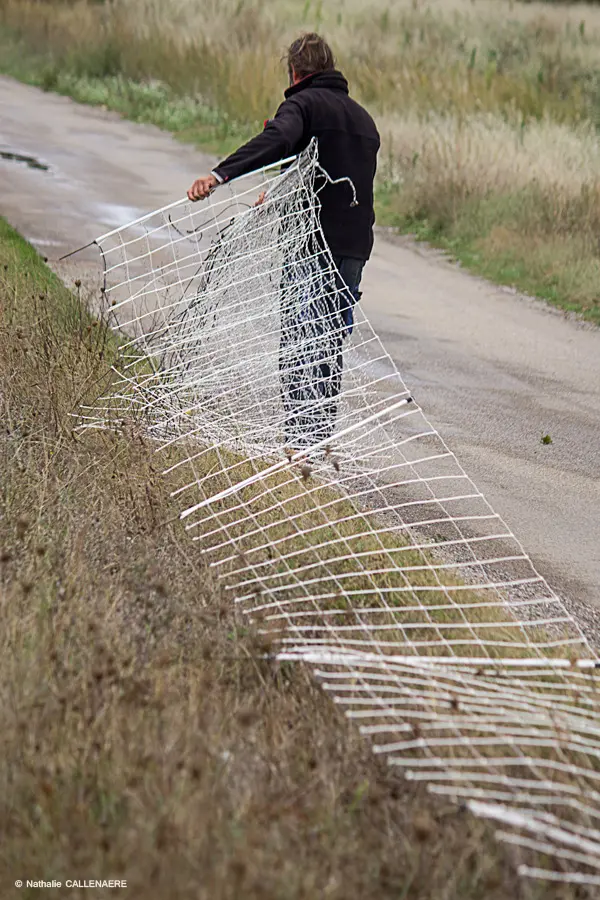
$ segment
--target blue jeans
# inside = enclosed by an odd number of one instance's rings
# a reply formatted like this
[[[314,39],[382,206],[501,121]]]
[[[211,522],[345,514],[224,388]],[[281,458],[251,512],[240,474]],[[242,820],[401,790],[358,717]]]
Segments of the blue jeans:
[[[343,298],[341,311],[347,330],[348,335],[352,333],[354,321],[354,307],[361,297],[360,284],[365,261],[348,257],[334,257],[334,262],[341,279],[336,276],[336,284]],[[348,290],[344,289],[344,283]]]
[[[361,297],[360,282],[365,261],[347,257],[334,257],[336,272],[332,279],[328,259],[324,256],[320,271],[310,271],[308,277],[301,263],[290,262],[285,266],[282,283],[281,334],[279,362],[282,399],[286,414],[285,427],[285,442],[296,449],[303,449],[330,438],[335,428],[343,367],[343,342],[352,333],[354,322],[354,307]]]

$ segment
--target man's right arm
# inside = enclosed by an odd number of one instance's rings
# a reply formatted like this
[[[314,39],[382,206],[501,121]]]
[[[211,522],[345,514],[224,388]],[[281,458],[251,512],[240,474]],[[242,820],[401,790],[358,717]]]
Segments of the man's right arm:
[[[293,154],[301,143],[304,131],[304,121],[300,105],[293,100],[287,100],[279,108],[274,118],[266,122],[263,132],[253,138],[216,166],[211,175],[196,181],[188,193],[190,200],[203,199],[220,182],[226,182],[239,176],[268,165]]]

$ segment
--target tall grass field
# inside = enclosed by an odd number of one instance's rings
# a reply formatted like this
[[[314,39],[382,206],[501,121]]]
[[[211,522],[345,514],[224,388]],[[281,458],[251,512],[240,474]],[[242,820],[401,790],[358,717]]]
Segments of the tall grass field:
[[[444,246],[472,269],[502,283],[512,284],[600,323],[598,291],[600,203],[600,6],[594,4],[526,2],[511,0],[339,0],[96,0],[0,0],[0,69],[35,84],[117,110],[131,118],[154,123],[222,154],[256,131],[279,104],[287,80],[281,58],[290,39],[303,30],[318,29],[331,43],[354,94],[375,116],[383,139],[377,195],[379,221]]]

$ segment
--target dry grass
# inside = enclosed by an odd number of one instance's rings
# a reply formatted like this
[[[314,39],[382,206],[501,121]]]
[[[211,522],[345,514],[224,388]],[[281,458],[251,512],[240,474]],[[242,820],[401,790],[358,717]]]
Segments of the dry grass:
[[[71,412],[82,399],[95,397],[105,381],[113,347],[101,325],[95,325],[20,239],[0,222],[0,399],[3,428],[0,440],[0,600],[3,624],[0,655],[0,877],[3,897],[11,897],[14,879],[127,878],[129,898],[339,898],[520,898],[585,897],[585,893],[516,881],[514,852],[495,845],[490,828],[440,800],[436,804],[381,765],[303,669],[264,660],[264,643],[240,621],[204,566],[200,554],[176,522],[156,457],[139,434],[73,436]],[[48,889],[48,897],[70,895]]]
[[[342,68],[349,73],[355,94],[378,114],[384,134],[390,117],[412,113],[448,112],[462,116],[472,113],[502,113],[520,121],[547,116],[567,123],[595,117],[598,100],[594,75],[600,25],[600,15],[590,7],[515,3],[510,0],[403,0],[395,3],[379,0],[365,8],[347,1],[293,3],[288,0],[181,0],[166,5],[155,0],[119,0],[110,4],[73,0],[1,0],[2,24],[21,33],[30,48],[45,55],[58,69],[67,67],[87,76],[121,76],[136,80],[161,80],[177,93],[194,94],[236,119],[256,125],[281,102],[283,72],[279,60],[287,42],[299,29],[316,27],[324,31],[334,44]]]

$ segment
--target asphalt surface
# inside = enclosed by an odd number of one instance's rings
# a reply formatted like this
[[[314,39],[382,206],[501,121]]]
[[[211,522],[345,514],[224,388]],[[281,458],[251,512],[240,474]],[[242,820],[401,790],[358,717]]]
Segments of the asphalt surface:
[[[517,535],[541,572],[591,630],[597,626],[600,607],[600,331],[563,316],[545,305],[472,277],[436,253],[379,233],[363,282],[363,306],[421,406],[483,492]],[[0,77],[0,212],[53,263],[63,254],[140,215],[179,198],[195,178],[208,172],[215,161],[152,127],[128,123],[116,116]],[[67,281],[81,276],[92,286],[99,286],[99,260],[92,250],[56,268]],[[552,444],[540,443],[545,434],[551,435]]]

